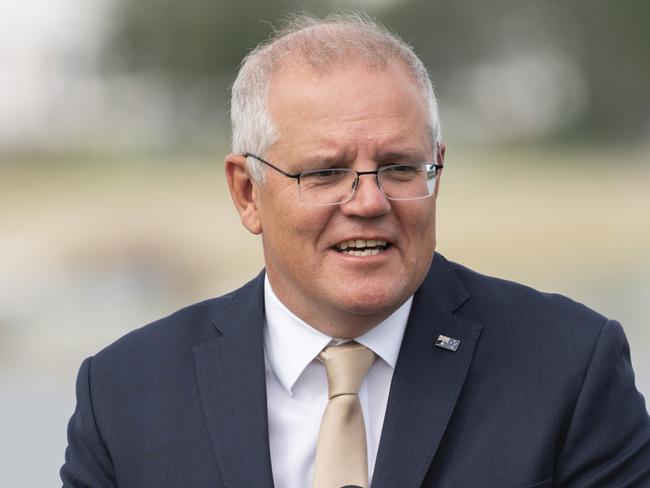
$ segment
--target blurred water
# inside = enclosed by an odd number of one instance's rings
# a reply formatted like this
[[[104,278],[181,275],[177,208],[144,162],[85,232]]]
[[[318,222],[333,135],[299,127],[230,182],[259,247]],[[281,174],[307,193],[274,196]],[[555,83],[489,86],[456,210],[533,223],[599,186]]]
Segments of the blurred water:
[[[27,487],[48,487],[61,485],[58,475],[58,470],[63,462],[63,456],[65,445],[65,432],[67,420],[74,408],[73,394],[69,380],[61,377],[54,379],[45,379],[33,378],[17,381],[16,377],[6,378],[6,371],[0,379],[0,398],[3,421],[0,448],[0,456],[2,460],[3,482],[4,486]]]

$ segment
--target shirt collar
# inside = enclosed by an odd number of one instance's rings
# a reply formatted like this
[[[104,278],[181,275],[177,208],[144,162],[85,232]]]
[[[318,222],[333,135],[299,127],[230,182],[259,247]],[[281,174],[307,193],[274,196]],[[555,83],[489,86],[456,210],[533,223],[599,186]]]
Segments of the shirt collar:
[[[273,291],[267,276],[265,275],[264,289],[265,305],[264,346],[270,366],[274,374],[285,390],[292,395],[294,385],[307,366],[328,344],[336,339],[322,333],[293,314],[278,298]],[[412,302],[412,295],[404,304],[383,321],[355,340],[367,347],[394,369],[395,367]]]

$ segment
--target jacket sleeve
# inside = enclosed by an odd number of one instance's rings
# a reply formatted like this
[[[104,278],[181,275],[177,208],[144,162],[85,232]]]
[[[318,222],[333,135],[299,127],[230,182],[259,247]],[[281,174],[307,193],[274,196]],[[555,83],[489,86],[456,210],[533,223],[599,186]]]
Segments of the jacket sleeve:
[[[607,321],[603,326],[591,356],[575,406],[562,452],[556,466],[555,484],[564,487],[615,487],[619,488],[650,487],[650,421],[643,396],[636,390],[628,343],[620,324],[614,321]]]
[[[97,425],[93,409],[91,377],[92,358],[87,358],[82,364],[77,378],[76,389],[77,405],[68,425],[68,445],[65,452],[65,463],[60,470],[60,474],[64,488],[112,488],[117,487],[113,466],[110,455],[103,441]]]

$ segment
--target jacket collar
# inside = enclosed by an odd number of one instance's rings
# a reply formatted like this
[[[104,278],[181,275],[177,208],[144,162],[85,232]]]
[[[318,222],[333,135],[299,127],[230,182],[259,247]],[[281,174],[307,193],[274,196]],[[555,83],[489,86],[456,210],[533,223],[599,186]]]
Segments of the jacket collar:
[[[453,313],[469,299],[469,294],[448,262],[442,255],[436,254],[428,276],[415,295],[410,317],[393,378],[373,478],[373,488],[384,488],[420,486],[434,458],[454,410],[468,371],[481,330],[479,324],[458,317]],[[449,337],[461,341],[456,352],[435,346],[439,336]]]
[[[199,388],[206,422],[219,472],[225,487],[252,486],[262,488],[271,488],[273,484],[268,437],[265,375],[262,331],[264,316],[263,291],[263,273],[239,290],[224,297],[215,304],[213,324],[217,331],[217,337],[194,347],[194,356]]]
[[[469,299],[469,294],[449,263],[442,255],[436,254],[427,277],[414,296],[411,312],[393,377],[373,479],[373,488],[393,488],[397,486],[419,486],[432,462],[460,394],[481,330],[479,324],[458,317],[453,313]],[[194,347],[195,364],[205,417],[219,471],[225,486],[251,486],[269,488],[273,486],[268,434],[263,336],[264,312],[264,271],[258,277],[240,289],[216,301],[212,315],[217,336]],[[434,346],[439,335],[461,340],[456,352]]]

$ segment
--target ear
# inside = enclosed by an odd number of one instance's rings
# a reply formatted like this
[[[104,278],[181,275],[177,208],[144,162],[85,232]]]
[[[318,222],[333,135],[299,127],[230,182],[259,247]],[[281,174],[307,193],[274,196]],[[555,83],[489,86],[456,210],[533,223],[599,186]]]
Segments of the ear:
[[[242,224],[252,233],[257,235],[262,233],[262,228],[257,205],[258,201],[257,196],[257,187],[250,175],[246,163],[246,159],[243,155],[230,153],[225,159],[225,172],[228,185],[233,202],[240,216]]]
[[[438,150],[436,155],[437,163],[443,164],[444,162],[446,151],[446,146],[443,142],[438,145]]]
[[[440,164],[444,164],[445,157],[446,151],[446,145],[443,143],[436,144],[437,148],[435,158],[436,156],[436,162]],[[440,181],[442,176],[442,168],[436,180],[434,194],[434,198],[437,198],[439,190]]]

